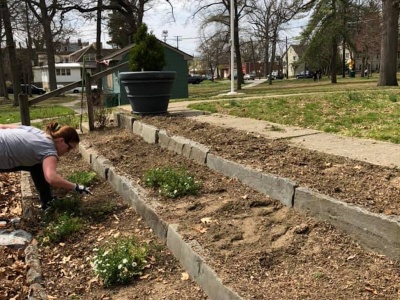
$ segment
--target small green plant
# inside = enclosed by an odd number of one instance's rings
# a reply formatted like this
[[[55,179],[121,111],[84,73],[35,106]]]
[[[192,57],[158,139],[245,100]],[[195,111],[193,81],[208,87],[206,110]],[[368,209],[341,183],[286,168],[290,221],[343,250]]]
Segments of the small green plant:
[[[81,198],[76,194],[72,194],[67,197],[54,199],[50,204],[49,208],[45,212],[42,217],[42,221],[46,224],[56,221],[61,215],[80,215],[82,204]]]
[[[43,236],[43,240],[42,240],[44,244],[51,243],[56,243],[64,241],[70,236],[79,231],[83,228],[83,220],[77,217],[73,217],[67,214],[62,214],[64,215],[59,216],[57,220],[49,224],[44,231]]]
[[[130,283],[135,277],[142,275],[142,271],[143,271],[147,262],[146,259],[148,252],[148,248],[146,244],[140,245],[135,238],[126,238],[115,240],[109,244],[99,249],[95,249],[95,254],[92,260],[92,266],[96,275],[100,277],[103,281],[103,286],[108,287],[114,285],[122,285]]]
[[[96,174],[95,172],[79,171],[80,172],[76,172],[69,176],[68,175],[68,180],[82,185],[87,186],[91,183],[92,183],[95,178],[96,178]]]
[[[389,99],[390,101],[396,103],[394,102],[398,102],[398,95],[393,93],[392,93],[390,94],[389,95]]]
[[[155,188],[159,188],[161,195],[167,197],[172,198],[176,198],[181,197],[187,195],[195,195],[200,188],[200,184],[194,180],[194,177],[183,168],[173,168],[169,166],[153,169],[147,171],[144,177],[144,181],[146,186]]]

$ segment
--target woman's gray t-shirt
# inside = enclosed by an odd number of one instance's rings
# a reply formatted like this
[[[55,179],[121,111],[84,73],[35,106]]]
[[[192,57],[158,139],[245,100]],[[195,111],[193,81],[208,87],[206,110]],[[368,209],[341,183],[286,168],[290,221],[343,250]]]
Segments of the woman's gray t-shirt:
[[[6,129],[0,129],[0,169],[5,170],[23,166],[32,166],[41,163],[47,156],[55,156],[58,160],[58,155],[53,140],[47,136],[43,131],[31,126],[19,126],[18,128]]]

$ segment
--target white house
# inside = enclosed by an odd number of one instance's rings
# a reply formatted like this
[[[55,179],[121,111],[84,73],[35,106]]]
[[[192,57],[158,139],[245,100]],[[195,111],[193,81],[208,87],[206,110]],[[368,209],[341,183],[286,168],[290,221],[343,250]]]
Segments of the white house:
[[[81,80],[82,76],[82,68],[80,63],[58,63],[55,65],[56,69],[56,78],[57,84],[61,85],[65,85],[71,83]],[[44,89],[49,88],[49,80],[48,65],[44,66],[39,66],[33,67],[34,79],[35,83],[41,82]]]

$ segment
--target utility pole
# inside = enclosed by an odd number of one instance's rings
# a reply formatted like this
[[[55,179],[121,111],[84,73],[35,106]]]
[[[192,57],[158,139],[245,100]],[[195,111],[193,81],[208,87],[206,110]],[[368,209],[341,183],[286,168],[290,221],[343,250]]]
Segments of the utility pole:
[[[288,39],[286,35],[286,79],[289,79],[289,69],[288,54]]]
[[[181,41],[181,37],[183,36],[174,36],[176,37],[176,41],[177,45],[176,48],[179,49],[179,41]]]

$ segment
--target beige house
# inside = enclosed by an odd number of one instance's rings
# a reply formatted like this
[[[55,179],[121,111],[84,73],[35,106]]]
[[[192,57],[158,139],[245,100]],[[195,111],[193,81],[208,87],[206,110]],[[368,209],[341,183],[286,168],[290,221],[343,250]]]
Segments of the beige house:
[[[301,63],[301,58],[304,52],[305,48],[305,46],[299,45],[290,45],[288,48],[287,52],[283,54],[282,59],[282,64],[283,74],[288,74],[288,78],[294,77],[297,73],[299,73],[307,69],[306,63],[302,62]]]
[[[283,72],[285,75],[287,70],[289,78],[294,76],[302,71],[308,70],[307,62],[303,62],[301,59],[303,54],[305,50],[305,46],[299,45],[290,45],[286,53],[284,53],[282,57]],[[354,63],[354,68],[357,73],[362,72],[363,68],[367,68],[374,72],[379,72],[380,64],[380,53],[370,53],[368,56],[368,67],[365,63],[366,59],[362,52],[363,51],[352,52],[346,48],[344,53],[345,57],[344,58],[346,63],[352,59]],[[339,46],[338,53],[341,54],[342,52],[342,47]],[[400,57],[400,51],[397,56]]]

